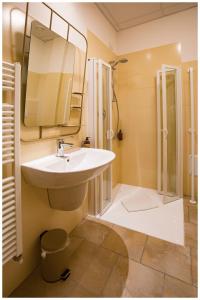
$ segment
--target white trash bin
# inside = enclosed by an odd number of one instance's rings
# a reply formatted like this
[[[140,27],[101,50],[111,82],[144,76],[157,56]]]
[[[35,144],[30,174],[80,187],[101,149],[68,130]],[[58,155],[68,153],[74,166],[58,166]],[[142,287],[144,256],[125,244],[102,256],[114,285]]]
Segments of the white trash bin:
[[[61,229],[57,228],[59,229],[55,229],[47,231],[42,234],[41,235],[41,246],[42,268],[42,275],[44,280],[48,282],[55,282],[59,280],[65,280],[69,277],[70,273],[70,271],[65,264],[65,252],[66,248],[69,244],[69,239],[68,235],[65,230]]]

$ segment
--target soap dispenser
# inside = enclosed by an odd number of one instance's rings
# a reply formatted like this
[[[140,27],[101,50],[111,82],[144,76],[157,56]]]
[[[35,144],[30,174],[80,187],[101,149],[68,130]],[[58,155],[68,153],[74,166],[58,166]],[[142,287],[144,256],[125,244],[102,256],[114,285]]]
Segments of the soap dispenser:
[[[86,138],[83,142],[82,147],[85,147],[90,148],[91,147],[90,138],[91,137],[86,137]]]

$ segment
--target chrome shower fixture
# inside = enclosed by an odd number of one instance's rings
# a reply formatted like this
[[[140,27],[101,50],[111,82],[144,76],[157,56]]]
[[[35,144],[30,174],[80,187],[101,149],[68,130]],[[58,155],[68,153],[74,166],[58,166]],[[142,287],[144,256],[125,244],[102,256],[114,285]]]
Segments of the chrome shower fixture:
[[[123,133],[121,129],[119,129],[119,124],[120,116],[119,112],[118,101],[115,90],[114,83],[114,78],[113,80],[114,74],[115,69],[116,71],[116,66],[120,63],[127,63],[128,61],[128,59],[126,58],[121,58],[121,59],[113,61],[110,61],[109,63],[111,67],[112,71],[112,84],[113,94],[113,98],[112,102],[115,102],[117,111],[117,124],[115,133],[115,137],[117,137],[119,141],[123,140]]]
[[[127,63],[128,61],[128,59],[124,58],[114,61],[110,61],[109,63],[111,66],[114,71],[115,69],[115,67],[120,63]]]

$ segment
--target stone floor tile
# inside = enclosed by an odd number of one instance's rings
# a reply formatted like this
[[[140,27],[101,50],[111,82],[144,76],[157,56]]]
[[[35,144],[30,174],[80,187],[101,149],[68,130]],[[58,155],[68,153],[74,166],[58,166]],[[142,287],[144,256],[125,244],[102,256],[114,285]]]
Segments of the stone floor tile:
[[[42,278],[40,266],[36,269],[24,281],[11,295],[11,297],[44,297],[134,297],[197,297],[197,207],[189,203],[189,198],[184,200],[185,230],[185,236],[186,246],[184,247],[177,245],[130,230],[120,226],[96,220],[86,220],[76,227],[70,235],[70,244],[65,251],[63,262],[71,269],[71,276],[65,281],[59,281],[55,283],[47,283]]]
[[[126,287],[125,287],[121,296],[123,298],[127,298],[131,297],[132,299],[132,296]]]
[[[126,286],[132,297],[161,297],[163,292],[164,282],[164,274],[160,272],[136,262],[129,260],[129,271]]]
[[[95,298],[99,296],[95,294],[90,292],[90,291],[87,290],[79,284],[78,284],[71,293],[68,297],[83,298],[81,297],[86,298]]]
[[[164,290],[163,297],[171,297],[175,298],[182,297],[186,298],[187,297],[197,297],[197,289],[191,285],[188,284],[184,282],[170,276],[166,275],[165,278]]]
[[[197,286],[198,284],[198,260],[197,255],[193,255],[191,256],[192,262],[192,281],[193,285]]]
[[[184,224],[185,230],[185,245],[188,246],[189,246],[193,248],[197,248],[197,226],[196,224],[188,223],[187,222]]]
[[[45,297],[48,289],[48,283],[44,282],[41,275],[40,267],[38,267],[20,284],[20,286],[15,289],[10,296],[10,297],[14,298],[23,297],[21,298],[28,297]]]
[[[69,277],[66,281],[59,281],[55,283],[49,283],[47,288],[45,297],[50,297],[48,298],[55,297],[53,298],[63,297],[61,298],[68,297],[74,297],[74,294],[79,291],[77,282],[76,282]]]
[[[109,234],[105,239],[102,245],[104,247],[112,250],[121,255],[126,256],[139,262],[141,258],[143,252],[146,239],[146,235],[141,233],[118,226],[115,225],[112,229]]]
[[[191,255],[197,257],[198,255],[198,249],[196,247],[194,248],[191,247]]]
[[[198,216],[197,206],[190,206],[189,209],[189,222],[194,223],[192,224],[197,224],[197,214]]]
[[[102,295],[104,297],[122,297],[125,288],[126,282],[128,276],[129,266],[129,261],[127,257],[119,256],[117,262],[114,267],[109,277],[103,290]]]
[[[104,225],[90,220],[86,220],[79,225],[72,231],[71,236],[75,236],[83,238],[98,245],[102,244],[105,238],[108,234],[110,230],[110,227]]]
[[[99,247],[100,248],[96,251],[95,256],[80,281],[80,284],[89,291],[98,295],[100,295],[104,287],[116,261],[117,261],[118,255],[111,251],[107,249]]]
[[[66,257],[67,257],[71,256],[74,252],[80,245],[83,240],[83,239],[78,237],[70,236],[70,241],[69,245],[66,249],[65,253]]]
[[[102,244],[102,247],[106,248],[126,257],[128,257],[128,251],[125,243],[121,236],[116,232],[113,230],[109,232],[109,233]]]
[[[92,259],[95,255],[98,248],[98,246],[97,245],[86,240],[84,240],[72,255],[67,259],[67,263],[68,267],[71,271],[71,278],[79,282],[81,278],[87,270],[92,260]]]
[[[189,222],[189,207],[185,205],[184,208],[184,222]]]
[[[146,243],[142,259],[142,263],[155,269],[162,272],[175,277],[184,281],[190,283],[192,282],[191,273],[191,266],[190,247],[184,247],[161,240],[156,238],[148,237],[147,243]]]
[[[48,283],[43,280],[40,267],[39,267],[35,270],[34,270],[28,278],[12,293],[10,297],[35,297],[33,298],[42,297],[65,297],[70,296],[73,292],[77,285],[78,284],[69,277],[66,281],[60,281],[53,283]]]
[[[52,298],[51,297],[57,298],[60,297],[64,298],[67,297],[77,297],[75,298],[84,297],[95,297],[96,295],[88,291],[77,282],[70,278],[70,277],[66,279],[68,280],[63,281],[59,281],[55,283],[50,283],[46,292],[46,297]]]

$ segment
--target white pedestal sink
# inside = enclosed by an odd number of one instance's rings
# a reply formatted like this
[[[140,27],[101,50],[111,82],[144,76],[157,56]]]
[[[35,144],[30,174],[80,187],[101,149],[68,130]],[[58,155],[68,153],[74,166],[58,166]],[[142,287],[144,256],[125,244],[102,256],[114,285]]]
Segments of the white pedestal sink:
[[[108,167],[115,157],[115,154],[111,151],[101,149],[85,148],[81,148],[71,153],[67,153],[65,157],[57,157],[56,155],[52,155],[44,157],[22,164],[22,172],[26,182],[34,186],[47,189],[50,206],[55,209],[70,211],[79,207],[84,199],[86,193],[88,181],[98,175]]]

